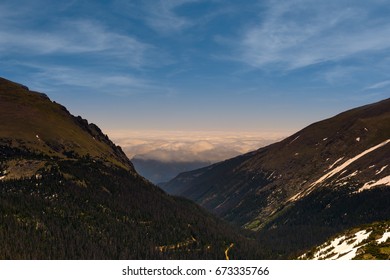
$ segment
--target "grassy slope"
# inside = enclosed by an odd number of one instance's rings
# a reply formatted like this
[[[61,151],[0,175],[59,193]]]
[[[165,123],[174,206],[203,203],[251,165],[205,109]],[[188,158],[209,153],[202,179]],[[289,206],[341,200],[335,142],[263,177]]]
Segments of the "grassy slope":
[[[66,154],[72,154],[77,157],[80,157],[89,155],[94,158],[120,166],[125,168],[130,169],[126,160],[116,155],[112,147],[100,139],[94,138],[94,136],[82,127],[79,121],[68,112],[63,106],[51,101],[45,95],[27,90],[26,88],[18,84],[0,78],[0,102],[1,106],[0,115],[0,139],[13,139],[11,146],[28,150],[38,151],[46,155],[64,158]]]

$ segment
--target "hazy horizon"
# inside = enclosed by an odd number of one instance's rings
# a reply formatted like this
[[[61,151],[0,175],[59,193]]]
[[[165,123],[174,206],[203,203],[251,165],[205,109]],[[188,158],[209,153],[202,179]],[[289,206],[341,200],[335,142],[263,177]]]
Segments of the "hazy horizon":
[[[105,131],[116,144],[121,146],[124,151],[130,159],[135,157],[146,160],[157,160],[163,162],[193,162],[198,161],[214,163],[220,161],[245,153],[252,151],[282,139],[288,135],[279,132],[235,132],[213,131],[125,131],[121,130],[113,131]]]
[[[287,135],[315,122],[332,116],[343,111],[389,97],[390,79],[389,63],[390,33],[389,5],[382,1],[333,1],[320,2],[311,0],[283,1],[162,0],[156,1],[88,1],[54,2],[45,0],[29,1],[17,1],[3,0],[0,5],[0,76],[26,85],[31,89],[47,93],[51,99],[66,106],[72,114],[80,115],[107,131],[203,131],[207,132],[224,131],[239,135],[241,131],[257,133],[272,131]]]

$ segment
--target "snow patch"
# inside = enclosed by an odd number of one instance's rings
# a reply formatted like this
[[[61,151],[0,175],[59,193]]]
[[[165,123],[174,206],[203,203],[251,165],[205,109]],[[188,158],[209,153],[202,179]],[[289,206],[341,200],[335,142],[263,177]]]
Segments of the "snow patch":
[[[293,139],[289,144],[291,144],[292,143],[300,137],[300,135],[299,135]]]
[[[275,172],[274,170],[267,178],[269,181],[272,177],[273,179],[273,176]]]
[[[355,139],[358,143],[360,141],[360,137],[358,137]]]
[[[369,169],[376,167],[374,166],[376,165],[373,165],[369,166]]]
[[[341,161],[344,157],[342,157],[340,158],[334,162],[334,163],[329,166],[328,170],[333,168],[337,163]]]
[[[344,182],[336,184],[336,186],[341,186],[339,187],[347,185],[349,183],[347,182]]]
[[[353,259],[356,255],[357,250],[362,246],[358,246],[361,242],[368,238],[371,233],[364,230],[358,232],[351,238],[346,239],[346,236],[338,237],[331,241],[330,245],[324,247],[315,254],[314,257],[315,260],[321,259],[336,260],[336,259],[343,260],[349,260]]]
[[[338,173],[357,160],[367,154],[379,148],[384,146],[389,143],[390,143],[390,139],[387,139],[387,140],[377,145],[366,150],[354,157],[344,162],[344,163],[330,171],[326,174],[324,175],[316,181],[310,185],[313,187],[318,184],[331,177]],[[342,159],[337,160],[332,166],[332,168],[335,163]]]
[[[39,135],[36,135],[36,138],[39,139],[40,139]]]
[[[381,185],[390,186],[390,175],[389,175],[377,181],[374,181],[374,180],[366,183],[357,191],[353,193],[358,193],[368,189],[372,189],[370,188]]]
[[[359,171],[357,169],[356,171],[346,177],[349,178],[357,175]]]
[[[298,156],[299,154],[300,153],[295,153],[295,156]]]
[[[325,141],[329,138],[324,138],[321,140]]]
[[[390,239],[390,232],[388,231],[386,232],[385,232],[381,238],[376,240],[378,244],[380,244],[386,242],[389,237]]]
[[[1,176],[0,175],[0,180],[2,180],[7,176],[5,175]]]
[[[388,165],[384,166],[380,169],[381,170],[376,171],[375,175],[379,175],[385,168],[387,168]]]
[[[341,181],[349,179],[357,175],[359,172],[357,169],[356,171],[350,174],[345,177],[344,177],[341,179],[339,180],[343,180]]]
[[[368,131],[368,129],[366,128],[363,129],[366,131]]]
[[[288,199],[288,202],[295,201],[299,198],[303,197],[302,196],[302,192],[300,192],[296,194]]]

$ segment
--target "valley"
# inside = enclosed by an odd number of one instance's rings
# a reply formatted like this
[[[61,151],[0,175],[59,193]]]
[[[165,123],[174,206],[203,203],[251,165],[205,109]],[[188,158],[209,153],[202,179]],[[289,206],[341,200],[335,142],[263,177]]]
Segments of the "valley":
[[[307,248],[320,242],[341,230],[361,224],[388,219],[390,214],[388,203],[390,193],[388,176],[390,171],[387,167],[390,163],[390,99],[347,111],[329,119],[311,125],[279,142],[246,154],[203,168],[181,174],[163,186],[168,193],[183,196],[195,201],[220,217],[237,225],[257,232],[259,239],[275,248],[279,248],[281,252],[294,255],[302,248]]]
[[[27,87],[4,79],[0,79],[0,101],[3,106],[0,115],[0,198],[1,216],[0,239],[4,245],[0,250],[0,258],[5,259],[286,259],[297,258],[335,235],[366,224],[388,221],[390,216],[389,162],[390,156],[390,99],[347,111],[336,116],[311,125],[280,141],[245,154],[183,173],[161,186],[163,190],[141,176],[120,147],[116,145],[95,125],[82,118],[71,115],[66,108],[50,100],[47,95],[31,91]],[[353,257],[360,257],[358,245],[369,232],[356,234],[356,241],[350,249],[356,253]],[[343,255],[342,251],[332,251],[332,256]],[[156,171],[167,173],[157,163]],[[379,253],[374,256],[381,259],[387,255]],[[377,249],[382,253],[388,249]]]
[[[63,107],[53,102],[45,95],[31,91],[27,87],[4,79],[0,79],[0,103],[2,107],[0,114],[0,238],[1,242],[0,259],[220,259],[224,259],[227,245],[233,242],[237,245],[233,254],[237,259],[260,258],[265,253],[258,250],[257,242],[241,230],[234,228],[210,214],[200,207],[186,199],[169,196],[160,189],[136,173],[132,164],[124,154],[121,148],[112,143],[108,137],[96,126],[79,117],[74,117]]]

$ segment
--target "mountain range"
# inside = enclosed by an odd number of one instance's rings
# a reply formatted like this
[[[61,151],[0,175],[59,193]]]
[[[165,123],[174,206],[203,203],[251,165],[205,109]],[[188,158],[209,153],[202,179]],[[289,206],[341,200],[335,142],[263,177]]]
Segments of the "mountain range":
[[[234,243],[234,249],[229,250],[229,258],[258,258],[265,253],[258,250],[257,241],[244,236],[245,232],[233,228],[189,200],[170,196],[136,173],[132,164],[120,148],[114,144],[97,126],[80,117],[72,116],[66,108],[50,100],[47,95],[29,90],[26,86],[1,78],[0,87],[0,259],[7,259],[219,259],[226,259],[225,251]]]
[[[390,115],[390,98],[380,102],[353,109],[328,119],[313,124],[279,142],[249,153],[190,172],[183,173],[164,185],[164,189],[169,193],[189,198],[225,220],[255,232],[259,238],[271,246],[283,256],[296,256],[300,252],[322,242],[336,233],[354,226],[390,218]]]
[[[46,94],[31,91],[25,86],[0,77],[0,243],[0,259],[282,259],[314,256],[341,234],[357,246],[369,227],[380,226],[368,240],[377,240],[386,237],[387,222],[390,218],[390,99],[350,110],[331,118],[311,125],[279,142],[246,154],[181,174],[163,186],[164,191],[139,175],[120,147],[115,145],[97,126],[80,117],[73,117],[65,107],[50,100]],[[387,258],[388,243],[386,239],[374,253],[371,245],[357,253],[358,258]]]

